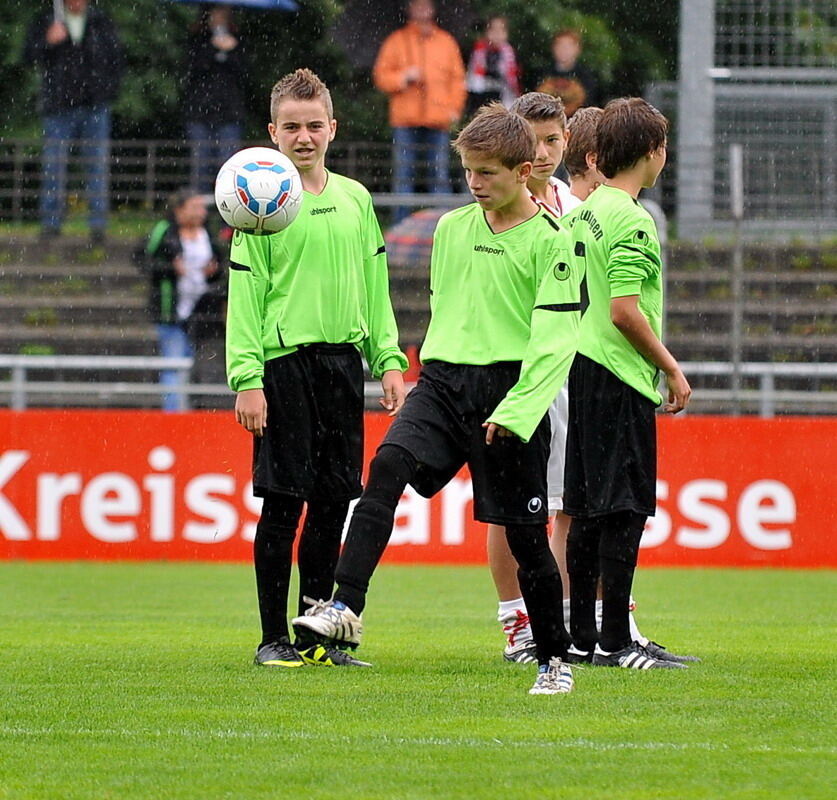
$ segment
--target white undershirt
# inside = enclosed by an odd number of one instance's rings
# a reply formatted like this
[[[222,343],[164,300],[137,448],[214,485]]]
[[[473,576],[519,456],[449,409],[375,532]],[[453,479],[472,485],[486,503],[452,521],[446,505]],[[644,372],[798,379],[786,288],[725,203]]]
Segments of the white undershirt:
[[[177,316],[180,321],[185,321],[190,317],[198,301],[207,290],[207,281],[205,271],[206,267],[214,257],[208,233],[205,229],[201,229],[197,237],[193,239],[180,238],[182,249],[182,257],[184,268],[184,274],[179,276],[177,285],[178,291]]]
[[[66,12],[64,21],[73,44],[78,45],[82,39],[84,34],[86,23],[86,13],[78,14]]]

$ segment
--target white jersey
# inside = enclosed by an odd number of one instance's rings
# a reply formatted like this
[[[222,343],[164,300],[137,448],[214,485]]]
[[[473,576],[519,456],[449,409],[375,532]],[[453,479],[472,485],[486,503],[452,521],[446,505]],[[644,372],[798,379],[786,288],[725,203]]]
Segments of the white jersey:
[[[547,193],[550,198],[550,202],[545,203],[532,195],[533,200],[559,218],[563,216],[581,204],[581,200],[571,193],[570,187],[563,181],[553,176],[549,180],[549,184]]]

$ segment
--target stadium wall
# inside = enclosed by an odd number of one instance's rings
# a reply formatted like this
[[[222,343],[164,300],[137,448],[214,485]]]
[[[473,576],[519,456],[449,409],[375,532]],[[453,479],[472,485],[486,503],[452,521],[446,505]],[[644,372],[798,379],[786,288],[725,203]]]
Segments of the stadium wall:
[[[173,414],[139,411],[0,411],[0,559],[181,560],[249,561],[259,504],[250,492],[250,440],[228,411]],[[833,487],[837,422],[835,418],[768,418],[694,417],[659,419],[658,514],[647,525],[640,561],[648,566],[737,566],[819,568],[837,566],[831,535],[837,527],[837,494]],[[384,559],[391,563],[485,564],[484,526],[472,521],[470,483],[464,470],[431,502],[409,491],[401,500],[391,545]],[[373,453],[390,423],[386,415],[367,414],[367,457]]]

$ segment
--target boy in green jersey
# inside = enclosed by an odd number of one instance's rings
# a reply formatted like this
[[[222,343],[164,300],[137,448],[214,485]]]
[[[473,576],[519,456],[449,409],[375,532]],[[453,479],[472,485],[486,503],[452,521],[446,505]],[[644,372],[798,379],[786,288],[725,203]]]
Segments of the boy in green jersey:
[[[683,667],[675,661],[660,659],[632,638],[629,625],[629,598],[639,545],[647,517],[655,513],[656,463],[655,407],[662,401],[656,387],[659,369],[665,374],[669,398],[663,410],[675,414],[687,406],[691,390],[677,362],[661,342],[662,290],[660,248],[653,219],[636,201],[641,188],[653,186],[666,160],[667,120],[640,97],[613,101],[605,108],[596,131],[597,164],[607,181],[564,220],[571,230],[574,255],[585,262],[589,303],[579,326],[578,352],[570,373],[570,408],[564,502],[565,511],[573,518],[567,548],[571,601],[572,660],[637,669]],[[524,370],[519,383],[489,418],[492,423],[523,436],[528,432],[523,420],[536,420],[554,394],[554,380],[541,380]],[[602,576],[602,626],[598,634],[595,617],[596,584]]]
[[[338,587],[333,599],[293,620],[295,630],[313,632],[326,640],[357,645],[362,631],[361,618],[370,579],[390,538],[396,506],[407,483],[427,498],[439,491],[465,463],[469,464],[474,490],[474,515],[480,521],[504,525],[510,547],[520,567],[519,581],[530,615],[540,669],[531,694],[563,694],[573,688],[572,671],[564,660],[569,642],[561,614],[562,583],[547,538],[546,466],[550,426],[544,415],[532,424],[526,442],[510,437],[489,448],[481,424],[517,379],[530,337],[533,317],[541,317],[552,347],[559,341],[567,372],[574,352],[579,304],[579,280],[569,265],[566,231],[530,197],[526,185],[535,155],[535,135],[525,119],[495,103],[482,109],[455,141],[475,203],[442,216],[436,229],[431,260],[431,320],[420,356],[423,366],[419,381],[373,459],[366,488],[356,507],[336,573]]]
[[[290,644],[287,609],[293,543],[304,503],[308,506],[298,551],[300,582],[299,609],[331,594],[343,527],[350,501],[360,495],[363,448],[364,383],[361,353],[365,356],[373,376],[381,378],[384,394],[381,404],[394,416],[404,402],[403,373],[408,361],[398,347],[396,326],[389,296],[385,249],[369,193],[359,183],[326,170],[323,159],[337,126],[328,89],[311,70],[301,69],[280,79],[271,92],[270,138],[300,171],[304,193],[298,217],[286,230],[268,237],[235,233],[232,244],[227,332],[227,369],[229,385],[236,392],[235,419],[254,436],[253,493],[264,500],[253,546],[262,638],[254,661],[265,666],[297,667],[307,663],[334,665],[363,664],[342,651],[301,638]]]

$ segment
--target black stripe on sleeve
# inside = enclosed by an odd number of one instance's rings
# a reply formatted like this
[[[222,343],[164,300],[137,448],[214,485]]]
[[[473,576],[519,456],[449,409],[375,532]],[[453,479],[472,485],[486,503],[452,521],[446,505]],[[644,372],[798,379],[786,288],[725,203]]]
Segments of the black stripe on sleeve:
[[[560,232],[562,230],[560,226],[552,219],[547,214],[543,214],[542,217],[551,227]]]
[[[378,248],[374,255],[376,256],[382,254],[386,252],[386,248],[384,244]]]
[[[582,308],[580,303],[563,303],[559,304],[548,304],[535,306],[535,310],[543,310],[559,312],[570,311],[578,311]]]
[[[252,272],[251,267],[242,264],[231,260],[230,265],[230,269],[240,271],[245,271]]]
[[[655,264],[660,264],[660,262],[654,255],[654,254],[640,248],[624,244],[618,244],[612,249],[626,249],[640,254],[650,261]]]

